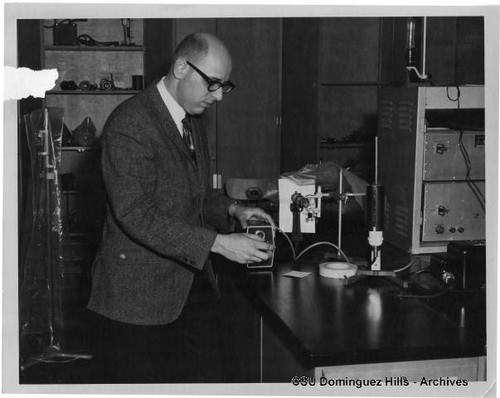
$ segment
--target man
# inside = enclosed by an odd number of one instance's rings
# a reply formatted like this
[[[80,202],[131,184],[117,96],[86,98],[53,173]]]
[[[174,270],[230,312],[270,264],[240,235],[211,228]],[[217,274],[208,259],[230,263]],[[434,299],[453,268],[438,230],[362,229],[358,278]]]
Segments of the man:
[[[199,116],[216,101],[220,101],[234,86],[229,80],[232,64],[228,50],[218,38],[209,34],[193,34],[184,39],[175,51],[173,63],[166,77],[119,106],[110,116],[104,128],[102,139],[102,166],[108,199],[106,217],[100,251],[94,268],[89,308],[98,314],[100,339],[96,354],[96,363],[102,365],[109,374],[103,377],[103,382],[198,382],[220,381],[217,353],[217,283],[208,257],[211,251],[238,263],[257,262],[268,259],[273,248],[261,239],[240,234],[222,234],[209,227],[227,228],[227,217],[235,217],[244,228],[249,217],[258,217],[273,223],[271,217],[260,209],[242,207],[209,188],[209,156],[205,132]]]

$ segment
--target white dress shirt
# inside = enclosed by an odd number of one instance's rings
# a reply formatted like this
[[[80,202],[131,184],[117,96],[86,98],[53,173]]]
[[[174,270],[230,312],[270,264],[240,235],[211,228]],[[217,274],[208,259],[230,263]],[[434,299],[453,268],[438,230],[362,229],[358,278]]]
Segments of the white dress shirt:
[[[165,83],[165,76],[157,83],[157,87],[160,94],[176,125],[182,138],[184,136],[182,121],[185,117],[186,113],[183,108],[179,105],[166,88]]]

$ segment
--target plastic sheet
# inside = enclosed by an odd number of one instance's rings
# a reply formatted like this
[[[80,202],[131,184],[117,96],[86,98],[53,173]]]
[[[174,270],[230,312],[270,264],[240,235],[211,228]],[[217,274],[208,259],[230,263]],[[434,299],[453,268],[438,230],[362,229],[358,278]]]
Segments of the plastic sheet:
[[[49,108],[35,111],[24,117],[24,132],[27,136],[30,156],[30,172],[26,218],[20,253],[20,311],[19,315],[20,329],[20,354],[21,368],[29,359],[38,358],[42,362],[45,357],[41,354],[48,349],[61,347],[63,326],[63,284],[64,272],[61,252],[64,237],[61,213],[61,192],[58,171],[60,170],[62,133],[64,125],[63,120],[64,111],[60,108]]]

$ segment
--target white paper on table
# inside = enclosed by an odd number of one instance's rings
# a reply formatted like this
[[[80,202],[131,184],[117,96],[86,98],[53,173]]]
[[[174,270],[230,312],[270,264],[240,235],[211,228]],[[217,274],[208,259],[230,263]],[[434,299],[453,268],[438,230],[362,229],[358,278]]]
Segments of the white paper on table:
[[[281,275],[283,276],[287,276],[289,277],[302,278],[307,276],[311,273],[309,272],[294,271],[290,271]]]

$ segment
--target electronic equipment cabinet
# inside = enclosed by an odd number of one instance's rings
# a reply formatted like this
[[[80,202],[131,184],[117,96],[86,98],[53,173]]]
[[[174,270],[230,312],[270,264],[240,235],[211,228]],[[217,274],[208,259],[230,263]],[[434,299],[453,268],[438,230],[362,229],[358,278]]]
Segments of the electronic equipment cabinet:
[[[447,244],[452,241],[479,240],[485,239],[485,141],[484,118],[484,86],[440,87],[422,86],[413,87],[383,88],[379,90],[378,136],[379,148],[379,179],[386,189],[385,218],[386,222],[384,236],[385,240],[413,254],[445,252]]]

